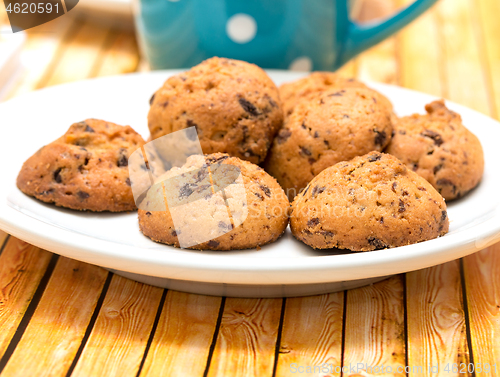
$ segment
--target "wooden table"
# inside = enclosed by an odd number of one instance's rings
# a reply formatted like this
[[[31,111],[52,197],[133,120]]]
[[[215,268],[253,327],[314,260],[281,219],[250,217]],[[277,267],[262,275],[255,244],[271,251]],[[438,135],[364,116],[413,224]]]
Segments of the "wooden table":
[[[300,370],[328,363],[330,369],[302,375],[341,375],[339,367],[345,366],[343,376],[404,375],[406,365],[410,376],[445,375],[464,375],[454,370],[452,363],[476,363],[476,375],[500,376],[500,243],[466,258],[430,268],[396,276],[379,283],[355,290],[304,298],[272,299],[244,299],[212,297],[168,291],[122,278],[99,267],[55,255],[0,232],[0,377],[13,376],[275,376],[301,375]],[[500,2],[496,0],[441,0],[437,6],[405,30],[362,55],[342,69],[343,74],[395,84],[447,98],[494,117],[500,115]],[[66,16],[31,30],[23,57],[26,69],[7,97],[13,97],[42,87],[94,77],[144,70],[133,33]],[[408,0],[395,0],[394,6],[404,5]],[[485,372],[485,364],[490,364],[490,373]]]

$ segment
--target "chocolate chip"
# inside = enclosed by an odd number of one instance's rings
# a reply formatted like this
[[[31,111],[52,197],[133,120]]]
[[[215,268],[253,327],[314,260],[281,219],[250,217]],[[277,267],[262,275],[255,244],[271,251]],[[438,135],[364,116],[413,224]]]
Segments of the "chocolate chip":
[[[412,169],[413,171],[417,171],[419,167],[419,164],[417,163],[412,163]]]
[[[379,221],[381,224],[384,224],[384,217],[381,217]]]
[[[376,135],[374,141],[375,145],[383,146],[385,142],[387,137],[387,136],[385,131],[379,131],[374,129],[373,131],[377,134]]]
[[[254,195],[258,197],[259,199],[264,200],[263,196],[259,193],[255,192]]]
[[[229,158],[229,156],[225,155],[224,156],[218,157],[208,157],[206,160],[206,161],[209,165],[214,164],[214,163],[223,161]]]
[[[90,195],[86,192],[80,191],[77,192],[78,197],[82,200],[88,199]]]
[[[350,116],[346,114],[343,114],[343,118],[346,119],[350,119]]]
[[[253,116],[258,116],[259,114],[258,110],[257,109],[252,103],[241,97],[238,100],[242,108],[248,113]]]
[[[208,243],[209,248],[210,247],[214,247],[212,248],[218,247],[220,243],[219,242],[214,240],[210,240]]]
[[[180,191],[179,198],[186,197],[190,196],[194,191],[191,187],[192,186],[196,186],[193,184],[185,183],[180,189]]]
[[[318,232],[320,233],[318,234],[321,234],[327,237],[332,237],[336,234],[334,232],[322,230]]]
[[[306,125],[304,124],[306,123],[302,123],[301,126],[303,129],[307,129]]]
[[[341,90],[341,91],[333,93],[328,95],[328,97],[337,96],[343,96],[343,94],[345,91],[346,90]]]
[[[403,201],[400,198],[399,200],[399,207],[398,212],[401,213],[406,211],[405,205]]]
[[[310,165],[311,163],[311,165],[315,163],[317,161],[313,158],[309,158],[308,161]]]
[[[326,188],[327,187],[323,187],[315,186],[312,191],[311,196],[314,197],[324,192]]]
[[[186,123],[187,123],[187,127],[195,127],[197,132],[195,133],[187,132],[186,135],[187,138],[192,141],[195,141],[198,136],[197,134],[201,134],[201,132],[198,126],[195,122],[190,119],[188,119]]]
[[[447,216],[447,212],[443,210],[441,214],[441,220],[442,222],[446,220]]]
[[[437,165],[436,165],[433,170],[434,175],[435,174],[442,169],[443,165],[441,164]]]
[[[155,96],[156,93],[154,93],[151,97],[149,101],[149,104],[152,105],[154,100]]]
[[[117,164],[118,167],[127,167],[128,165],[128,155],[127,150],[122,148],[121,150],[120,148]]]
[[[377,238],[373,237],[369,237],[367,240],[369,244],[373,246],[377,249],[380,249],[387,248],[387,246],[384,242]]]
[[[319,224],[319,218],[314,218],[310,219],[307,223],[308,228],[309,227],[313,227]]]
[[[60,183],[62,182],[62,178],[60,174],[62,169],[63,168],[58,168],[53,174],[53,179],[54,179],[56,183]]]
[[[86,127],[84,131],[86,132],[93,133],[95,132],[93,128],[92,128],[88,125],[86,125]]]
[[[421,191],[426,191],[426,188],[421,186],[417,188]]]
[[[266,196],[271,197],[271,191],[268,187],[264,185],[260,185],[261,190],[265,193]]]
[[[144,214],[146,214],[147,217],[148,215],[148,217],[152,215],[152,213],[148,211]]]
[[[330,146],[328,141],[327,140],[323,140],[323,141],[327,148],[331,147]]]
[[[224,230],[229,229],[229,230],[233,229],[233,225],[231,223],[227,224],[225,222],[221,221],[219,221],[218,226],[220,229]]]
[[[129,177],[127,177],[125,181],[126,185],[131,186],[131,182]]]
[[[392,187],[392,191],[395,192],[396,192],[397,182],[393,182]]]
[[[285,128],[280,130],[276,138],[278,144],[282,144],[283,143],[291,136],[292,132],[288,129]]]
[[[443,140],[440,134],[434,131],[426,129],[425,131],[421,133],[422,136],[430,138],[434,141],[435,145],[439,146],[443,144],[444,141]]]
[[[437,179],[436,184],[439,186],[452,186],[452,192],[455,193],[456,193],[456,186],[453,182],[448,179],[444,178],[442,178],[438,180]]]
[[[409,196],[409,195],[408,191],[404,190],[403,189],[402,196]]]
[[[310,150],[305,147],[302,147],[301,145],[300,150],[301,148],[301,153],[307,156],[311,156],[311,154],[312,154]]]
[[[171,233],[171,234],[173,237],[177,237],[178,234],[177,234],[176,230],[173,230]]]
[[[319,138],[319,134],[318,131],[315,131],[314,136],[314,138]]]
[[[372,97],[373,102],[376,103],[377,103],[377,101],[375,97]]]
[[[368,159],[370,162],[374,162],[380,160],[382,156],[381,154],[373,154],[369,156],[368,155]]]

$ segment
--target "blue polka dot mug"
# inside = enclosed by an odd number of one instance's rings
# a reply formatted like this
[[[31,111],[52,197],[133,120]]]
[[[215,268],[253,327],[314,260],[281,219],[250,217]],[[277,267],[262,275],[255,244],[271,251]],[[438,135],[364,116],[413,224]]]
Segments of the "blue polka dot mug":
[[[141,47],[152,69],[183,68],[191,67],[212,56],[228,57],[252,62],[264,68],[315,70],[335,70],[359,53],[384,39],[410,22],[438,0],[418,0],[388,19],[361,25],[354,22],[349,18],[349,11],[356,0],[136,0],[134,5],[137,31]]]

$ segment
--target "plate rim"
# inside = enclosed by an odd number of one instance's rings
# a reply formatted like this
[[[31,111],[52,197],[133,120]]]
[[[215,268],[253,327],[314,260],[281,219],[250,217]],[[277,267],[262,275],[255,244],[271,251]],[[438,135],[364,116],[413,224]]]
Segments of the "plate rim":
[[[171,254],[165,252],[162,259],[150,258],[159,254],[155,251],[146,256],[142,253],[133,252],[137,247],[120,244],[119,248],[127,253],[119,254],[112,250],[116,243],[81,234],[49,224],[21,213],[6,205],[6,197],[0,204],[0,228],[17,237],[37,246],[65,256],[104,267],[153,276],[192,281],[235,284],[305,284],[352,280],[402,273],[450,261],[478,251],[500,240],[500,205],[495,206],[491,217],[458,233],[417,244],[356,254],[302,257],[300,263],[295,263],[297,258],[266,257],[264,267],[261,258],[249,257],[238,257],[238,266],[223,264],[225,256],[196,254],[196,267],[190,261],[194,255],[188,252]],[[66,86],[92,85],[96,82],[126,79],[131,76],[154,75],[162,77],[177,73],[183,70],[164,70],[144,73],[135,73],[98,78],[69,83],[30,92],[0,104],[0,109],[18,101],[25,101],[31,97],[53,91],[62,91]],[[434,96],[398,86],[361,80],[375,89],[386,87],[404,91],[412,95],[427,96],[429,100],[439,98]],[[473,112],[475,116],[487,118],[491,122],[499,122],[474,110],[447,100],[447,104],[455,109]],[[266,70],[271,76],[282,75],[299,77],[308,74],[277,70]],[[50,231],[57,227],[56,235],[62,232],[63,239],[56,240]],[[433,242],[434,247],[429,250],[421,246],[429,242]],[[349,274],[345,268],[355,269],[357,273]],[[96,251],[95,244],[106,246]],[[317,259],[326,263],[314,263]]]

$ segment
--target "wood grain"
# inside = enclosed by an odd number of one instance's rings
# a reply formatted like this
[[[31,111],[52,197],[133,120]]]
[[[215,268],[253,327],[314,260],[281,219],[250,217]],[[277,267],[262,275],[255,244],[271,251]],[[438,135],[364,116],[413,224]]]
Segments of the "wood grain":
[[[6,239],[8,235],[8,234],[1,230],[0,231],[0,249],[3,246]]]
[[[404,376],[405,358],[405,343],[403,285],[402,276],[395,276],[381,282],[347,292],[345,331],[344,365],[349,369],[343,376],[356,376],[360,375],[367,376]]]
[[[104,45],[108,36],[110,29],[101,25],[86,21],[75,21],[76,34],[70,40],[65,42],[65,47],[60,53],[54,65],[50,67],[46,74],[39,83],[37,87],[42,87],[49,86],[81,80],[90,77],[91,73],[96,70],[95,65],[99,63],[99,57],[103,52]]]
[[[10,237],[0,257],[0,356],[4,354],[6,349],[20,322],[42,278],[51,258],[52,254],[46,251],[24,242],[14,237]]]
[[[438,24],[443,36],[444,62],[447,86],[446,93],[447,98],[472,108],[486,114],[490,113],[487,91],[483,69],[485,68],[481,63],[479,51],[475,38],[471,15],[473,2],[466,0],[440,0],[437,5]]]
[[[162,289],[140,283],[118,276],[114,275],[96,321],[89,338],[74,370],[71,376],[136,376],[140,365],[153,324],[162,294]]]
[[[167,376],[172,377],[179,376],[188,376],[192,377],[203,376],[218,317],[221,301],[220,297],[203,296],[173,291],[169,291],[167,295],[153,340],[148,353],[140,376]]]
[[[400,84],[405,87],[437,96],[442,96],[447,83],[443,83],[445,76],[442,71],[443,67],[443,49],[441,35],[438,30],[436,8],[433,7],[404,29],[397,35],[398,55],[400,78]],[[398,5],[405,6],[413,2],[413,0],[398,0]],[[424,109],[416,109],[416,112],[423,112]]]
[[[234,377],[243,376],[271,376],[273,371],[275,351],[282,304],[282,299],[248,299],[228,298],[226,301],[220,329],[208,374],[209,377],[222,376],[230,376]]]
[[[22,337],[1,376],[61,376],[66,374],[79,347],[91,318],[108,273],[102,268],[67,258],[60,257],[37,307]]]
[[[130,73],[136,71],[140,58],[138,48],[134,34],[132,32],[124,31],[112,31],[109,39],[110,43],[103,53],[101,62],[99,66],[95,66],[96,70],[90,75],[93,77],[98,77],[119,74]]]
[[[444,370],[448,364],[451,369],[453,363],[468,363],[470,359],[468,351],[459,267],[459,260],[406,274],[407,282],[408,365],[411,369],[409,375],[414,376],[430,375],[435,376],[443,376],[448,375],[465,376],[468,374],[448,373]]]
[[[485,44],[486,66],[486,78],[487,82],[491,87],[491,97],[492,107],[491,116],[498,118],[500,117],[500,44],[497,42],[500,35],[500,24],[498,21],[498,16],[500,13],[500,2],[496,0],[474,0],[473,4],[477,14],[474,20],[475,27],[479,29]]]
[[[464,269],[468,306],[469,322],[474,358],[474,364],[482,364],[481,373],[476,367],[476,376],[496,376],[500,375],[500,251],[500,243],[465,258],[464,263]],[[485,364],[489,364],[489,372],[485,370]]]
[[[342,359],[342,330],[344,302],[344,292],[339,292],[319,296],[292,298],[287,299],[285,308],[279,353],[276,372],[276,376],[280,377],[297,375],[301,370],[309,376],[340,376],[340,367]],[[312,373],[308,373],[308,366],[312,369],[309,369]]]

